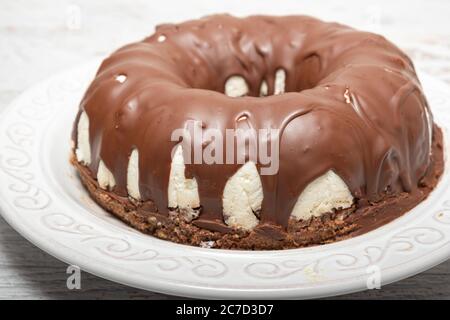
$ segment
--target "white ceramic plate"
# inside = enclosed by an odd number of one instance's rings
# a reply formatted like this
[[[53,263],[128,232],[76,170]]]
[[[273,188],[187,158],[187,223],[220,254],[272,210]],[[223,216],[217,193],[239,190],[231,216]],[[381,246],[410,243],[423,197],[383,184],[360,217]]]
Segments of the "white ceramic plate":
[[[391,223],[365,235],[333,244],[303,249],[266,252],[231,251],[197,248],[170,243],[139,233],[112,217],[93,202],[78,180],[76,173],[69,163],[70,139],[72,125],[82,94],[96,71],[99,60],[74,69],[44,81],[17,98],[4,113],[0,121],[0,205],[3,216],[16,230],[37,246],[65,262],[80,266],[83,270],[114,281],[136,287],[175,295],[208,298],[309,298],[342,294],[366,289],[367,279],[379,269],[382,285],[416,274],[442,262],[450,257],[450,175],[448,158],[444,177],[430,197],[409,213]],[[437,122],[446,129],[446,147],[448,152],[448,128],[450,124],[450,93],[445,84],[424,74],[420,77]]]

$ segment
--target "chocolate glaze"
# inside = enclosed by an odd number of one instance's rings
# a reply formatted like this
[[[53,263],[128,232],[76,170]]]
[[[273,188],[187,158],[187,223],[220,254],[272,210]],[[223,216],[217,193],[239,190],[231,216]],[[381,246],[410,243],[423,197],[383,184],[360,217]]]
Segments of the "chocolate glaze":
[[[156,208],[151,200],[144,202],[118,196],[112,191],[102,190],[88,168],[77,162],[74,156],[72,162],[78,170],[81,180],[93,199],[101,206],[136,229],[164,240],[197,246],[201,246],[206,242],[213,242],[213,248],[232,249],[274,250],[303,247],[324,244],[350,238],[368,232],[385,224],[399,217],[425,199],[435,187],[441,177],[444,166],[442,131],[435,124],[433,135],[432,152],[430,165],[425,175],[420,181],[418,188],[411,193],[403,192],[396,194],[386,195],[379,201],[362,205],[361,201],[346,209],[340,209],[306,220],[297,221],[291,218],[287,229],[269,224],[265,224],[250,232],[244,230],[227,227],[219,220],[215,221],[198,219],[188,223],[177,214],[162,215],[156,212]]]
[[[170,140],[173,130],[189,126],[189,119],[202,121],[204,131],[215,127],[223,132],[243,125],[255,128],[276,128],[281,130],[279,173],[271,176],[261,176],[264,194],[259,226],[260,230],[287,228],[291,212],[299,195],[309,183],[332,168],[344,181],[357,201],[376,202],[386,193],[415,192],[430,163],[432,118],[411,61],[402,51],[381,36],[334,23],[326,23],[307,16],[288,16],[284,17],[256,16],[241,19],[226,15],[217,15],[183,23],[157,26],[156,33],[142,41],[125,46],[104,60],[80,104],[80,112],[85,110],[90,120],[90,138],[92,161],[89,167],[94,176],[101,158],[116,179],[115,195],[127,197],[126,176],[129,157],[134,147],[139,150],[140,193],[143,201],[152,200],[160,214],[169,214],[167,193],[172,150],[176,143]],[[222,195],[225,184],[241,165],[186,165],[186,175],[197,179],[201,206],[200,222],[203,227],[222,220]],[[225,82],[231,75],[242,75],[249,85],[249,97],[231,98],[223,94]],[[257,98],[262,80],[267,82],[270,95],[274,92],[274,73],[281,68],[286,71],[286,94]],[[127,75],[123,84],[115,80],[116,75]],[[166,37],[164,42],[157,41],[162,34]],[[246,120],[236,121],[245,114]]]

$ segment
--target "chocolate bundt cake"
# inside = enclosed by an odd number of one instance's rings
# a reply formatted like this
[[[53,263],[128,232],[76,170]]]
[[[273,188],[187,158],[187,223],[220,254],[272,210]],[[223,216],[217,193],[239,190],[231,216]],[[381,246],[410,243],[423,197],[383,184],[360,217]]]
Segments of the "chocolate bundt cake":
[[[306,16],[256,16],[238,18],[227,15],[217,15],[178,24],[158,25],[155,33],[142,41],[125,46],[104,60],[81,102],[73,133],[74,147],[72,160],[90,194],[100,205],[138,230],[172,242],[218,248],[255,249],[278,249],[302,247],[332,242],[367,232],[397,218],[425,199],[435,186],[443,170],[442,133],[435,124],[411,60],[398,48],[380,35],[359,31],[340,24],[328,23]]]

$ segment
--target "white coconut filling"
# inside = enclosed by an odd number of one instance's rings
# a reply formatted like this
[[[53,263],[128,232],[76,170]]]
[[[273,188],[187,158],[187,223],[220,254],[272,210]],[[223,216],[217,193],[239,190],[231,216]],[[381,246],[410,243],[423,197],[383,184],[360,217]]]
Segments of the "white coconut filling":
[[[116,81],[120,83],[124,83],[127,79],[127,76],[122,74],[118,75],[115,78]]]
[[[232,227],[239,227],[248,230],[253,229],[260,222],[254,213],[260,211],[263,198],[263,191],[261,182],[255,163],[251,162],[247,162],[228,180],[225,186],[222,199],[223,203],[223,210],[224,220],[226,224]]]
[[[167,37],[164,35],[162,34],[158,36],[157,41],[161,43],[165,41],[166,41]]]
[[[353,203],[353,198],[345,182],[335,173],[331,169],[328,172],[311,182],[300,195],[291,214],[296,220],[306,220],[312,217],[316,217],[328,212],[330,212],[334,209],[351,207]]]
[[[431,118],[431,116],[427,107],[424,107],[426,119],[427,120],[429,139],[429,154],[433,153],[432,152],[432,145],[433,127],[433,122]]]
[[[239,97],[247,95],[248,91],[249,91],[248,86],[245,79],[241,76],[232,76],[226,81],[225,86],[225,93],[227,96],[234,97]]]
[[[139,187],[139,154],[137,149],[133,149],[133,150],[129,158],[128,166],[127,171],[127,190],[129,195],[135,199],[140,200],[141,198]]]
[[[225,84],[225,95],[232,97],[241,97],[247,95],[249,91],[248,85],[245,79],[241,76],[236,75],[229,77]],[[278,69],[275,74],[274,95],[283,94],[285,90],[286,72],[282,69]],[[260,89],[259,96],[266,96],[269,94],[268,89],[268,84],[264,79],[260,85]]]
[[[227,181],[222,195],[224,222],[230,226],[250,230],[257,226],[259,222],[257,215],[261,208],[263,197],[263,191],[261,181],[255,163],[247,162]],[[354,200],[345,182],[331,170],[311,182],[300,195],[291,214],[296,220],[306,220],[312,217],[316,217],[339,208],[347,208],[352,206]],[[185,178],[185,167],[182,148],[179,144],[174,153],[171,165],[168,190],[168,207],[176,208],[186,221],[190,221],[198,217],[200,204],[197,180]],[[89,141],[89,119],[86,112],[82,112],[78,124],[76,157],[79,162],[86,165],[91,163],[91,153]],[[136,199],[141,199],[139,188],[139,151],[135,148],[130,155],[127,171],[127,190],[130,196]],[[244,78],[235,75],[227,81],[226,94],[232,96],[241,96],[247,94],[248,88]],[[100,159],[97,175],[99,186],[104,189],[112,189],[116,184],[113,174]],[[284,93],[285,71],[280,69],[276,72],[275,87],[275,94]],[[260,96],[268,94],[267,82],[263,81],[260,88]],[[430,122],[430,116],[425,110],[428,122]]]
[[[267,96],[268,94],[268,86],[266,81],[264,80],[263,80],[260,87],[260,96]]]
[[[80,116],[79,121],[77,125],[77,148],[75,152],[78,162],[87,165],[91,163],[91,155],[89,139],[89,119],[86,112],[82,112]]]
[[[97,179],[99,186],[103,189],[112,189],[116,184],[113,174],[111,172],[106,166],[102,160],[100,160],[97,175]]]
[[[199,211],[195,209],[200,207],[200,200],[199,198],[197,182],[195,178],[191,179],[185,179],[185,167],[183,155],[183,151],[181,145],[178,145],[174,153],[172,160],[169,180],[168,189],[168,206],[171,208],[178,208],[178,210],[187,221],[190,221],[198,217]]]
[[[275,74],[275,84],[274,95],[276,95],[281,94],[285,92],[285,86],[286,74],[284,70],[282,69],[278,69]]]

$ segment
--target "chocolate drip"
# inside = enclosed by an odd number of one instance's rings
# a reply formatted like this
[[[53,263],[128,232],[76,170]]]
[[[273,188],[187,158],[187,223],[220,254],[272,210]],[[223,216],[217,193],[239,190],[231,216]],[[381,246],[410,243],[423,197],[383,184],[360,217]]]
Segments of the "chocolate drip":
[[[243,125],[238,120],[245,113],[247,125],[257,129],[277,128],[281,130],[279,171],[277,175],[261,176],[264,196],[261,214],[261,226],[272,224],[287,227],[290,214],[299,195],[309,183],[332,168],[345,182],[355,198],[376,201],[386,191],[414,191],[427,170],[430,159],[430,125],[425,114],[427,106],[410,60],[396,47],[381,36],[303,16],[274,17],[254,16],[242,19],[226,15],[217,15],[176,25],[162,25],[157,28],[155,34],[141,41],[121,48],[104,61],[81,102],[80,111],[85,110],[90,120],[90,137],[92,160],[89,169],[95,173],[101,158],[117,180],[114,192],[121,196],[127,196],[126,183],[128,159],[134,147],[139,150],[140,192],[143,200],[153,199],[160,213],[167,214],[167,193],[172,151],[177,142],[171,142],[171,134],[175,129],[188,127],[191,120],[202,121],[204,132],[212,128],[219,129],[225,138],[225,129],[233,129]],[[204,221],[222,220],[222,195],[226,181],[240,168],[240,164],[186,165],[186,175],[197,179],[202,208],[200,219]],[[235,74],[246,78],[250,96],[239,98],[226,97],[223,93],[226,80]],[[258,98],[261,83],[266,80],[270,95],[274,92],[275,72],[280,68],[286,71],[286,94]],[[126,75],[126,82],[120,83],[114,79],[119,75]],[[157,41],[162,34],[165,41]]]

